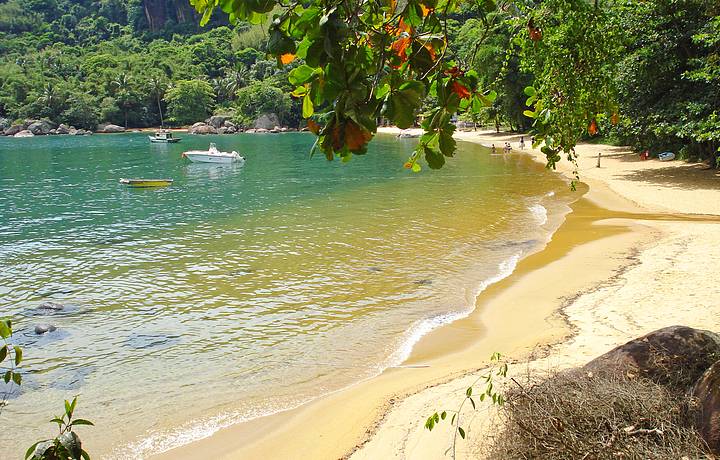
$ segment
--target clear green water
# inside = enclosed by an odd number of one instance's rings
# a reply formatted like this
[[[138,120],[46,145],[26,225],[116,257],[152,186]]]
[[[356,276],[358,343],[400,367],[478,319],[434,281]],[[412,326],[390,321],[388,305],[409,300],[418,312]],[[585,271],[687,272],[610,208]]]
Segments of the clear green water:
[[[370,154],[345,165],[307,156],[314,138],[305,134],[184,137],[175,145],[149,144],[145,133],[81,137],[0,138],[0,314],[15,319],[17,341],[26,347],[25,383],[1,414],[0,458],[16,458],[35,440],[52,433],[49,416],[61,410],[62,400],[79,394],[79,414],[97,424],[80,432],[94,458],[141,458],[208,435],[218,428],[289,408],[371,376],[403,361],[421,335],[472,310],[477,292],[511,272],[517,260],[545,242],[565,209],[567,184],[521,155],[491,156],[483,147],[460,143],[460,154],[442,170],[412,174],[401,167],[414,142],[382,135],[372,143]],[[245,167],[190,164],[180,158],[181,151],[206,147],[211,140],[222,150],[238,150],[248,158]],[[119,177],[167,177],[175,179],[173,186],[161,189],[130,189],[118,184]],[[64,312],[46,315],[36,308],[48,300],[66,305]],[[59,330],[39,337],[32,332],[36,324],[54,324]]]

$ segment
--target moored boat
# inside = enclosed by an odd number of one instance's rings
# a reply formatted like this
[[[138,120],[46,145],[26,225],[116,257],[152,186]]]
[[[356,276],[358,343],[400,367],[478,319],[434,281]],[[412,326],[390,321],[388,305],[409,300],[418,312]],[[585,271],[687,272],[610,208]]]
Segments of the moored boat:
[[[658,155],[658,159],[661,161],[669,161],[674,159],[675,158],[675,154],[672,152],[663,152],[659,154]]]
[[[171,185],[173,183],[173,179],[133,179],[121,178],[119,182],[122,184],[127,185],[131,187],[162,187]]]
[[[214,143],[211,143],[208,150],[194,150],[183,152],[181,157],[186,158],[192,162],[207,163],[228,163],[239,162],[244,163],[245,159],[237,151],[227,152],[219,151]]]
[[[153,136],[148,136],[150,141],[154,143],[175,143],[180,141],[182,139],[173,137],[173,133],[168,130],[160,130],[155,132]]]

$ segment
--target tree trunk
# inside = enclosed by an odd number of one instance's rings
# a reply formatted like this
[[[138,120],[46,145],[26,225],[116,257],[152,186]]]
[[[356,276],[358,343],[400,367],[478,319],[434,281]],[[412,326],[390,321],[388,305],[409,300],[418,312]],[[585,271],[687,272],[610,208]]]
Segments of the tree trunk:
[[[161,124],[161,129],[164,128],[164,125],[162,112],[159,94],[157,96],[157,101],[159,113]]]

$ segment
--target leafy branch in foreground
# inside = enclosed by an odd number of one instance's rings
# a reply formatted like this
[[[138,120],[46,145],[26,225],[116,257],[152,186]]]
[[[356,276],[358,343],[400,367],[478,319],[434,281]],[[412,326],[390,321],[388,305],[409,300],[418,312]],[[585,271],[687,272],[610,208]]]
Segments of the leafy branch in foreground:
[[[319,147],[330,161],[339,155],[346,162],[354,154],[364,154],[377,129],[377,119],[383,117],[400,128],[411,128],[423,108],[423,134],[415,151],[405,164],[405,168],[420,171],[419,161],[422,156],[431,168],[441,168],[455,152],[453,117],[462,112],[479,113],[494,102],[497,94],[491,87],[483,87],[470,62],[463,61],[450,44],[449,22],[459,15],[477,18],[485,27],[474,46],[479,46],[497,31],[496,24],[508,19],[515,22],[516,38],[526,52],[520,55],[528,60],[540,59],[533,69],[541,82],[535,102],[536,112],[548,109],[552,100],[558,110],[547,117],[545,111],[536,126],[539,136],[554,153],[558,147],[570,153],[577,138],[585,132],[585,120],[601,110],[602,97],[580,97],[569,106],[568,99],[587,92],[586,82],[602,81],[612,56],[603,61],[602,52],[592,52],[596,39],[610,41],[611,34],[596,36],[599,27],[592,22],[602,17],[599,7],[586,6],[586,0],[552,0],[554,10],[543,5],[526,7],[507,1],[484,0],[469,2],[454,0],[315,0],[309,1],[245,0],[189,0],[207,23],[216,7],[228,14],[231,22],[244,21],[260,24],[268,13],[274,14],[268,33],[267,50],[282,67],[298,59],[303,62],[289,73],[289,81],[295,88],[291,94],[302,99],[303,117],[308,119],[308,128],[318,136],[313,152]],[[545,37],[584,38],[578,44],[568,40],[552,40],[545,46],[538,45]],[[570,31],[563,21],[566,16],[574,22]],[[553,165],[556,153],[547,159]],[[556,56],[563,59],[557,63],[551,62]],[[524,23],[528,23],[528,33],[523,32]],[[547,33],[556,28],[559,34]],[[594,34],[583,34],[586,28]]]
[[[452,444],[448,451],[452,451],[452,458],[456,458],[456,453],[457,435],[465,440],[466,434],[465,430],[461,425],[461,417],[465,404],[469,402],[472,406],[472,410],[477,410],[475,399],[476,397],[480,402],[491,401],[491,404],[501,406],[505,403],[505,398],[494,386],[494,378],[499,377],[506,378],[508,367],[507,363],[502,360],[501,354],[496,352],[491,357],[491,367],[483,374],[479,377],[466,389],[464,399],[456,410],[444,410],[440,412],[436,412],[429,416],[426,421],[424,427],[430,431],[438,424],[447,418],[448,414],[452,414],[450,424],[454,427]],[[484,388],[482,392],[478,394],[474,392],[474,387],[483,380]]]
[[[50,422],[58,424],[59,432],[58,436],[53,439],[39,441],[32,445],[27,451],[25,455],[25,459],[36,460],[90,460],[88,453],[82,449],[82,445],[80,439],[74,431],[72,431],[74,427],[82,425],[93,425],[93,423],[87,420],[77,418],[73,420],[73,416],[76,406],[77,400],[77,396],[70,402],[65,400],[65,413],[60,417],[53,418]]]
[[[3,376],[3,380],[6,385],[21,385],[22,377],[20,373],[16,370],[22,361],[23,357],[23,352],[20,346],[10,344],[12,336],[12,323],[10,319],[0,321],[0,338],[2,341],[2,345],[0,348],[0,372]],[[5,405],[9,396],[9,391],[4,391],[0,403],[0,414]]]

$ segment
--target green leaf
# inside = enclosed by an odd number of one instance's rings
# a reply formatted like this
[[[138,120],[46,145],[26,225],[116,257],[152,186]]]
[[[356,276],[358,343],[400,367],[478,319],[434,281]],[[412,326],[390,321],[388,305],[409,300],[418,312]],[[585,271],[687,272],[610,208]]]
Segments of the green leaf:
[[[5,383],[9,383],[12,377],[12,371],[8,371],[10,370],[6,371],[3,378]]]
[[[411,80],[401,85],[396,92],[392,93],[386,106],[386,114],[399,128],[404,129],[408,128],[414,125],[417,110],[420,108],[425,92],[425,87],[422,82]]]
[[[472,405],[473,409],[476,409],[476,405],[473,399],[474,398],[469,397],[468,399],[469,399]]]
[[[19,346],[15,346],[14,348],[15,354],[15,364],[16,366],[20,364],[22,360],[23,354],[22,350]],[[0,358],[0,362],[4,359]]]
[[[446,415],[446,411],[443,411],[440,415],[441,419],[443,420],[445,419],[447,414]]]
[[[465,432],[463,428],[462,427],[458,427],[458,431],[460,435],[464,440],[465,438]]]
[[[491,102],[491,103],[495,101],[497,97],[497,92],[493,90],[491,90],[488,94],[484,95],[485,98]]]
[[[9,338],[12,334],[11,322],[8,320],[0,320],[0,338],[5,339]]]
[[[27,459],[33,454],[37,446],[41,443],[47,441],[45,440],[40,440],[32,445],[26,452],[24,458]]]
[[[76,419],[69,425],[73,426],[78,425],[86,425],[93,426],[95,425],[91,422],[87,420],[83,419]]]
[[[425,158],[428,164],[431,169],[440,169],[445,163],[445,158],[442,153],[436,150],[426,146],[424,148]]]
[[[536,118],[536,113],[532,111],[528,110],[524,110],[522,114],[530,118]]]
[[[90,457],[88,453],[84,450],[82,450],[81,453],[81,457],[85,460],[90,460]]]
[[[530,86],[524,88],[524,94],[530,97],[535,96],[536,94],[536,90],[534,87]]]
[[[314,106],[309,93],[308,93],[303,97],[302,110],[302,115],[304,118],[308,118],[312,116],[314,113]]]
[[[416,162],[412,164],[412,171],[416,173],[419,173],[421,170],[422,169],[420,164]]]
[[[16,372],[13,372],[12,374],[12,378],[13,382],[19,386],[20,386],[22,381],[22,375]]]
[[[5,345],[1,348],[0,349],[0,364],[6,358],[8,353],[8,349],[7,345]]]
[[[466,391],[466,396],[469,397],[472,395],[472,387],[468,387]]]
[[[456,147],[456,141],[452,136],[452,132],[448,133],[447,131],[441,131],[439,137],[439,148],[442,154],[446,156],[451,156],[454,154]]]
[[[453,414],[452,418],[451,419],[451,425],[453,425],[457,414]]]
[[[299,86],[305,83],[313,77],[315,70],[311,67],[305,64],[303,64],[295,68],[289,73],[288,78],[289,82],[295,86]]]
[[[389,93],[390,89],[391,89],[389,84],[387,83],[386,83],[377,88],[375,95],[375,96],[378,100],[382,99]]]

